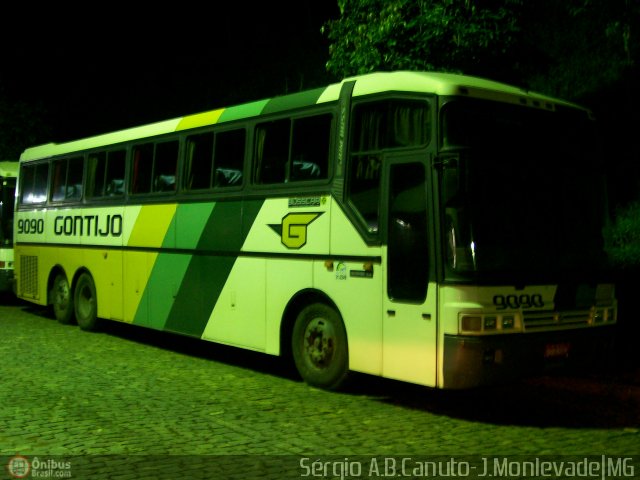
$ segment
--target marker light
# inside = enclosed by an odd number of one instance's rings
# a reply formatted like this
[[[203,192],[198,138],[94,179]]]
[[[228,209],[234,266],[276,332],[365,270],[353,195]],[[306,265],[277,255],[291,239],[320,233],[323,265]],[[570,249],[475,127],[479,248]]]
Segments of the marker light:
[[[493,316],[488,316],[484,318],[484,330],[495,330],[497,327],[497,317]]]
[[[515,320],[513,316],[512,315],[506,316],[506,315],[502,317],[502,329],[510,329],[514,328],[515,324]]]

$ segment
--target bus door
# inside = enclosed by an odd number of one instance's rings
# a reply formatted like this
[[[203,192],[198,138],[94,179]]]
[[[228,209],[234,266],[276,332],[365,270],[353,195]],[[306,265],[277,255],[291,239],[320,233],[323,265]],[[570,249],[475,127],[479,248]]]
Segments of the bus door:
[[[386,180],[386,243],[385,288],[383,306],[383,376],[400,380],[432,386],[436,384],[436,341],[437,325],[435,283],[429,284],[429,259],[427,169],[423,161],[425,154],[423,150],[419,153],[390,156],[384,159]]]

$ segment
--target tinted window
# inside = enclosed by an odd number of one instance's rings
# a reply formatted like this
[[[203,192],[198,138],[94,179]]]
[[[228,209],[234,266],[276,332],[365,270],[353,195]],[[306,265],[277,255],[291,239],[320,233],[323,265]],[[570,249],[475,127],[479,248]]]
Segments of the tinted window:
[[[220,187],[233,186],[242,184],[243,171],[245,152],[245,129],[241,130],[235,130],[217,133],[215,139],[214,167],[215,165],[214,187]]]
[[[294,119],[284,119],[263,123],[257,126],[255,142],[255,182],[261,184],[271,184],[287,182],[328,178],[328,171],[332,117],[329,113],[317,116]]]
[[[155,192],[170,192],[176,190],[176,177],[179,146],[178,140],[156,143],[149,143],[138,145],[133,148],[132,183],[132,193],[137,194]]]
[[[82,196],[83,166],[83,157],[74,157],[67,159],[59,159],[52,162],[51,201],[68,201],[79,200]]]
[[[291,123],[290,119],[286,119],[260,124],[256,130],[256,183],[265,184],[284,183],[286,179],[286,168],[288,160]]]
[[[153,191],[157,192],[176,191],[176,178],[178,154],[179,145],[177,141],[158,143],[155,150],[153,181]]]
[[[388,297],[398,300],[421,302],[425,299],[428,281],[427,215],[426,182],[424,167],[420,162],[391,165],[389,182],[388,225]]]
[[[132,181],[132,193],[136,194],[143,193],[149,193],[151,190],[151,186],[153,163],[153,155],[154,145],[151,143],[144,144],[135,146],[133,150]]]
[[[117,150],[108,152],[97,152],[89,155],[87,163],[87,197],[98,198],[108,196],[116,196],[124,194],[124,181],[126,150]]]
[[[353,128],[351,134],[351,151],[348,181],[348,193],[351,204],[359,214],[368,231],[372,233],[378,232],[381,183],[382,151],[411,147],[423,147],[430,141],[430,123],[429,104],[425,101],[401,99],[393,99],[355,105],[353,117]]]
[[[354,107],[354,128],[352,134],[351,149],[355,152],[364,152],[384,149],[421,146],[426,145],[430,139],[430,117],[428,109],[428,103],[415,100],[399,100],[395,99],[363,104]]]
[[[21,189],[20,202],[24,204],[42,203],[46,201],[47,197],[47,183],[49,167],[49,163],[42,163],[22,166],[20,174]]]
[[[379,217],[379,203],[381,190],[380,186],[381,180],[381,171],[382,165],[381,156],[377,155],[360,155],[352,157],[351,164],[351,170],[349,178],[349,197],[351,202],[362,218],[368,231],[373,233],[378,231]]]
[[[185,189],[194,190],[238,186],[242,184],[245,153],[245,140],[246,134],[244,129],[217,132],[208,132],[189,136],[186,143],[185,182]]]
[[[212,172],[213,150],[213,131],[201,134],[193,135],[187,137],[186,146],[186,157],[185,188],[188,190],[196,190],[209,188],[211,184]]]
[[[294,122],[292,145],[292,167],[290,177],[291,180],[308,180],[322,178],[328,178],[328,171],[330,146],[331,116],[327,115],[318,116],[300,119]]]

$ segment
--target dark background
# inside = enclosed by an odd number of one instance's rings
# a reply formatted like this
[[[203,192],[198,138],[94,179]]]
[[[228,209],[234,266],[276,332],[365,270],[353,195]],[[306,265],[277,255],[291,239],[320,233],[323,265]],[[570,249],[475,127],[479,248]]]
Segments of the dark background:
[[[57,5],[48,12],[38,5],[15,10],[0,20],[0,38],[2,49],[0,64],[0,87],[7,98],[23,103],[49,130],[38,138],[38,143],[52,141],[59,142],[199,112],[323,85],[332,81],[325,68],[329,42],[320,29],[327,20],[340,17],[337,2],[329,0],[300,0],[298,1],[209,3],[192,4],[188,3],[144,6],[91,3],[88,11],[77,8],[66,11]]]

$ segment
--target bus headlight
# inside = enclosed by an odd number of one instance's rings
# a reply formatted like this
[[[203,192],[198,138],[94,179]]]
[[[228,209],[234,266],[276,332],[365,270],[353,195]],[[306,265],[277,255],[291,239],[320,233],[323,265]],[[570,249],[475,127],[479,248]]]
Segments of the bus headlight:
[[[461,331],[478,333],[482,331],[482,316],[462,315],[460,323],[460,327]]]

